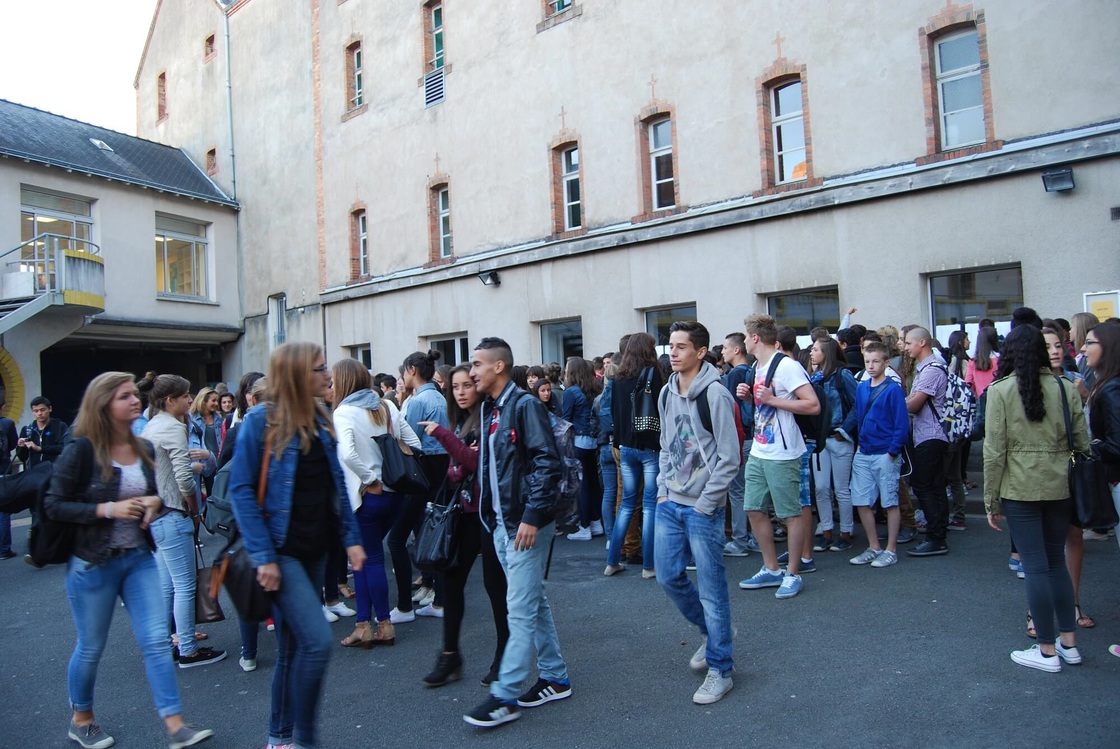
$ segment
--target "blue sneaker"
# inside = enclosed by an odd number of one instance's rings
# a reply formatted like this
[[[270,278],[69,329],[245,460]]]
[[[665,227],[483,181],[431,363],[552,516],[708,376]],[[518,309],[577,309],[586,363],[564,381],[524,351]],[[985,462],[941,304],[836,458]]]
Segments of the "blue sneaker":
[[[788,564],[789,558],[789,552],[787,551],[778,556],[777,560],[779,565],[784,565]]]
[[[853,545],[850,537],[846,538],[843,535],[838,538],[833,540],[831,547],[831,551],[836,552],[844,552],[852,550]]]
[[[810,573],[817,571],[814,560],[800,560],[798,571],[799,574]]]
[[[785,576],[781,571],[774,573],[770,572],[763,566],[755,575],[750,578],[741,581],[738,586],[742,589],[749,590],[782,586]]]
[[[1011,572],[1017,572],[1021,565],[1021,561],[1013,557],[1009,557],[1008,565]]]
[[[746,541],[746,548],[750,551],[761,553],[761,549],[753,535]]]
[[[791,598],[799,594],[803,588],[803,583],[800,575],[790,575],[786,574],[774,596],[779,599]]]
[[[814,539],[813,551],[821,552],[822,551],[829,551],[833,544],[833,539],[822,534],[818,534]]]

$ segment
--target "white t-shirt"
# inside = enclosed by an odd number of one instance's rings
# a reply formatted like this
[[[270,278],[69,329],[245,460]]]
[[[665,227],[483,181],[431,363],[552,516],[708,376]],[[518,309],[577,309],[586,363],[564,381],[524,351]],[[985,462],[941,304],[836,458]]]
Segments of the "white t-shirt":
[[[787,460],[800,459],[806,448],[805,443],[792,412],[770,406],[765,406],[758,402],[759,395],[764,388],[771,359],[757,363],[754,385],[754,394],[756,402],[754,426],[754,439],[750,454],[752,458],[771,460]],[[777,397],[788,400],[796,400],[794,393],[798,388],[809,383],[809,378],[803,367],[791,357],[785,356],[778,364],[771,385]]]

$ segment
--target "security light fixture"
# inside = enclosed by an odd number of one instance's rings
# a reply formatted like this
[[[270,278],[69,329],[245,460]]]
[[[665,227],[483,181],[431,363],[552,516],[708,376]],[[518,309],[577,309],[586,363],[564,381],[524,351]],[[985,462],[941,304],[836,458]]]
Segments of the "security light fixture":
[[[1070,167],[1046,172],[1041,175],[1046,192],[1065,192],[1073,190],[1075,186],[1072,170]]]
[[[477,275],[484,285],[489,286],[500,286],[501,282],[498,271],[495,270],[483,271]]]

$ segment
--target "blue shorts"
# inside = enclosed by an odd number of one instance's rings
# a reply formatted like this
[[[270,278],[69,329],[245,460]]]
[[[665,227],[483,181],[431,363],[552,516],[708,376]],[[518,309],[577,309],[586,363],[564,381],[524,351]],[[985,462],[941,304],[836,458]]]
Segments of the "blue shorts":
[[[873,507],[877,500],[883,508],[898,507],[898,486],[901,464],[901,455],[892,459],[889,454],[869,455],[857,451],[853,460],[850,488],[853,506]]]

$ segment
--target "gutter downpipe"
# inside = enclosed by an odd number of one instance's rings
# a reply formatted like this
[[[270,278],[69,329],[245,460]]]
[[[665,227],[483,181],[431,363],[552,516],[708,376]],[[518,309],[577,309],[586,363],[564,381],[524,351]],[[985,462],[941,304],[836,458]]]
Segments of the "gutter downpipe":
[[[236,159],[235,155],[233,118],[231,40],[228,5],[222,0],[214,0],[223,17],[226,79],[227,134],[229,145],[231,199],[237,200]],[[246,272],[241,221],[241,210],[238,206],[235,217],[235,228],[238,274],[238,286],[239,314],[243,330],[245,322],[245,305],[243,280]],[[237,370],[245,372],[245,332],[239,338],[240,344],[236,351]],[[223,369],[229,357],[228,345],[222,344]]]

